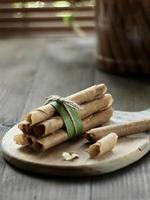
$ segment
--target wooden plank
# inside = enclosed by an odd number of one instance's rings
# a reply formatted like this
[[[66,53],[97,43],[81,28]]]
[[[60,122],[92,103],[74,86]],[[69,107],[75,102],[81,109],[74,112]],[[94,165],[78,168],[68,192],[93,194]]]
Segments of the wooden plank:
[[[24,13],[21,15],[20,15],[17,13],[0,13],[0,18],[22,18],[27,17],[36,18],[40,17],[41,18],[45,17],[46,18],[54,18],[61,17],[58,15],[63,13],[54,12],[56,13],[52,12],[53,13],[49,12],[40,12],[42,13],[36,12],[30,12],[28,13]],[[78,11],[74,11],[73,14],[74,17],[94,17],[94,11],[89,11],[91,12],[87,11],[82,12]]]
[[[88,3],[83,3],[75,6],[65,7],[54,7],[52,3],[53,2],[49,3],[45,3],[43,7],[33,7],[29,8],[25,6],[27,5],[22,4],[22,8],[20,8],[12,7],[15,5],[8,3],[5,4],[3,3],[0,9],[0,35],[3,36],[8,36],[12,34],[14,35],[25,34],[46,33],[51,32],[49,33],[53,34],[57,32],[66,33],[64,32],[69,33],[73,32],[71,27],[66,26],[62,21],[62,17],[58,16],[58,14],[60,14],[65,11],[69,12],[71,11],[75,16],[75,21],[80,24],[77,25],[85,32],[93,32],[94,26],[94,14],[93,12],[94,10],[92,6],[87,4]],[[41,17],[45,15],[50,15],[47,17]],[[36,18],[32,17],[36,15]]]
[[[30,89],[30,85],[32,82],[33,77],[36,73],[37,65],[37,63],[39,63],[41,51],[43,48],[43,46],[39,44],[36,44],[36,42],[29,39],[22,41],[18,39],[14,40],[10,40],[10,43],[6,42],[7,41],[1,39],[0,52],[0,91],[1,95],[0,96],[0,124],[9,125],[9,127],[12,123],[12,125],[18,121],[18,119],[22,113],[22,107],[23,109],[28,94]]]
[[[0,31],[1,35],[6,33],[9,34],[23,33],[38,32],[48,32],[52,33],[57,32],[74,32],[73,28],[66,25],[64,23],[62,19],[63,18],[59,18],[59,21],[55,19],[52,21],[45,21],[43,20],[39,22],[38,20],[34,21],[27,21],[24,19],[21,20],[23,21],[17,22],[16,22],[12,20],[7,22],[1,22],[1,19],[0,22]],[[93,21],[94,20],[81,20],[81,18],[76,21],[76,25],[83,31],[86,32],[93,32],[95,25]],[[87,19],[85,18],[84,18],[82,19]]]
[[[23,28],[21,27],[25,28],[32,27],[30,28],[34,27],[32,28],[37,27],[47,27],[51,28],[55,27],[53,28],[58,27],[67,27],[67,26],[63,21],[62,19],[61,21],[43,22],[37,22],[39,21],[33,22],[26,22],[28,23],[21,22],[15,23],[17,22],[9,22],[5,23],[5,24],[0,22],[0,27],[6,28],[8,27],[12,28],[10,27]],[[80,27],[94,27],[94,25],[95,25],[93,21],[79,21],[81,22],[76,22],[76,26],[77,25]]]
[[[5,171],[6,163],[3,158],[2,156],[1,145],[0,148],[0,171],[1,177],[2,179],[2,174],[3,175]],[[11,127],[7,127],[0,124],[0,144],[4,135],[9,129]],[[0,192],[0,199],[1,197],[1,190]],[[0,184],[1,186],[1,181],[3,180],[1,179]]]
[[[32,87],[30,85],[30,94],[24,110],[25,112],[33,108],[42,104],[45,96],[52,94],[58,94],[64,96],[68,95],[74,92],[87,87],[93,84],[93,69],[91,63],[94,62],[93,58],[91,55],[93,51],[93,47],[91,47],[91,41],[88,37],[85,41],[81,39],[73,38],[67,38],[62,40],[56,37],[56,38],[49,39],[45,40],[43,54],[42,59],[40,63],[36,63],[39,65],[39,69],[34,80]],[[39,200],[43,199],[48,200],[49,198],[54,199],[90,200],[90,178],[80,179],[73,179],[67,180],[64,178],[58,179],[49,177],[38,177],[31,175],[27,175],[21,171],[15,170],[7,165],[6,165],[1,178],[0,187],[0,200],[9,200],[11,194],[11,200],[17,200],[21,199],[23,200],[34,199]],[[29,52],[34,60],[34,46],[31,42],[32,52]],[[36,43],[40,45],[41,43],[36,40]],[[19,108],[20,112],[22,112],[22,108]],[[24,46],[25,49],[30,47]],[[12,186],[12,183],[16,183]],[[22,75],[24,74],[22,71]],[[23,47],[24,41],[22,47]]]
[[[0,106],[0,142],[2,137],[7,130],[19,120],[23,110],[24,105],[30,89],[30,85],[32,84],[32,79],[36,73],[37,63],[39,63],[42,46],[41,40],[38,40],[39,45],[34,41],[29,40],[31,39],[26,39],[23,41],[19,39],[7,40],[8,41],[0,39],[0,44],[1,42],[0,49]],[[14,170],[10,168],[10,166],[6,164],[2,158],[1,151],[0,152],[0,172],[1,176],[0,187],[1,187],[0,194],[0,199],[10,199],[10,194],[8,189],[6,193],[6,188],[11,188],[11,186],[8,186],[12,179]],[[12,171],[12,174],[7,174]],[[15,176],[18,177],[16,172]],[[19,188],[19,185],[15,186]]]
[[[11,17],[1,17],[0,15],[0,23],[14,22],[18,23],[17,22],[29,23],[27,22],[48,22],[46,21],[51,22],[58,22],[63,20],[63,17],[54,16],[48,17],[25,17],[27,16],[21,17],[13,17],[13,15],[11,19]],[[88,16],[75,16],[74,19],[76,21],[91,21],[89,20],[93,21],[94,20],[94,16],[90,16],[86,15]]]
[[[138,77],[137,78],[131,77],[130,78],[117,76],[105,73],[100,71],[101,70],[96,69],[95,72],[95,82],[99,82],[100,80],[106,83],[110,89],[113,95],[114,99],[114,108],[117,109],[122,110],[135,111],[142,110],[148,108],[149,108],[150,96],[150,95],[144,95],[149,93],[147,92],[150,91],[150,82],[148,78],[146,79]]]
[[[68,11],[73,11],[71,12],[78,11],[83,11],[81,12],[87,11],[85,12],[90,11],[94,10],[93,9],[93,7],[89,6],[84,6],[68,7],[57,7],[49,6],[51,7],[35,8],[0,8],[0,13],[8,13],[12,12],[10,13],[19,12],[27,13],[30,12],[53,12]]]
[[[58,33],[57,34],[69,33],[73,33],[77,34],[72,30],[74,29],[67,27],[50,27],[52,28],[46,27],[36,27],[32,28],[34,27],[27,28],[23,27],[24,28],[18,28],[15,27],[11,28],[0,28],[0,36],[7,36],[11,35],[28,34],[45,33],[54,34]],[[93,33],[94,28],[92,27],[80,27],[83,32],[84,30],[85,34],[85,35],[91,33]]]
[[[45,96],[56,93],[58,95],[67,96],[70,94],[87,87],[93,84],[93,69],[91,63],[95,61],[91,58],[89,60],[88,56],[92,49],[90,46],[91,40],[86,42],[89,48],[88,52],[84,47],[84,42],[82,45],[82,38],[73,38],[61,40],[57,36],[56,39],[49,39],[45,45],[46,51],[41,64],[40,63],[40,68],[37,74],[33,87],[24,112],[28,111],[32,108],[36,107],[43,102]],[[38,82],[43,76],[43,82]],[[33,89],[37,87],[42,89],[38,90]],[[77,56],[78,60],[76,61]]]
[[[20,3],[24,2],[25,3],[32,2],[36,2],[38,1],[36,0],[1,0],[0,3],[4,4],[9,3]],[[62,1],[64,0],[39,0],[38,2],[51,2]],[[88,0],[84,0],[83,3],[88,3]],[[73,2],[77,2],[79,1],[73,0],[71,1]]]
[[[149,198],[150,193],[148,187],[149,189],[149,179],[150,177],[148,172],[149,172],[150,167],[149,163],[149,159],[150,153],[148,153],[144,158],[135,164],[130,166],[115,173],[112,173],[108,175],[101,177],[96,177],[92,179],[93,184],[92,185],[92,192],[91,196],[96,199],[100,197],[103,199],[110,199],[117,200],[115,199],[124,200],[129,200],[133,199],[138,200],[144,199],[142,200],[148,200]]]

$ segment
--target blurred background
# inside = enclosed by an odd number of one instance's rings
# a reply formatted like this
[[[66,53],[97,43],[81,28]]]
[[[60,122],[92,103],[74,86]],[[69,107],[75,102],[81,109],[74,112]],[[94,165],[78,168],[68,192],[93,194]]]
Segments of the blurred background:
[[[59,33],[63,34],[70,33],[75,33],[82,36],[86,33],[92,33],[95,27],[94,22],[94,9],[95,1],[93,0],[44,0],[40,1],[32,0],[0,0],[0,33],[2,36],[11,35],[16,35],[25,34],[29,35],[34,33],[35,34],[47,34],[54,34]]]

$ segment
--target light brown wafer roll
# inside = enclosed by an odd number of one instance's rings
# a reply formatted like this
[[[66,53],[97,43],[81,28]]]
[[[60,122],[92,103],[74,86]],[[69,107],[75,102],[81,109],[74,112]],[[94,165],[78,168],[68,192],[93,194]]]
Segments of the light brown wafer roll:
[[[93,158],[97,156],[100,156],[112,150],[116,145],[118,137],[116,133],[112,133],[108,134],[109,135],[103,137],[103,138],[99,140],[95,143],[91,145],[90,146],[88,150],[88,152],[91,158]]]
[[[55,132],[51,135],[44,137],[40,139],[37,139],[36,142],[33,143],[33,148],[34,148],[39,151],[43,150],[43,151],[57,145],[63,143],[61,142],[65,142],[68,138],[67,132],[62,129],[59,129],[61,130]],[[112,108],[110,108],[106,110],[95,114],[88,118],[84,120],[83,121],[84,131],[91,129],[93,127],[99,126],[103,124],[109,120],[112,115],[113,111]]]
[[[139,120],[123,123],[109,125],[102,127],[92,129],[86,132],[85,136],[88,141],[93,142],[94,142],[100,139],[105,136],[111,132],[115,132],[119,137],[123,136],[132,135],[130,134],[135,134],[146,131],[150,130],[150,120],[148,119],[141,119],[143,120]]]
[[[105,94],[104,96],[100,98],[87,103],[82,105],[78,112],[81,119],[84,119],[96,112],[104,110],[112,105],[113,99],[111,95],[109,94]],[[46,135],[48,135],[57,130],[58,130],[64,126],[64,122],[63,120],[60,116],[56,116],[49,119],[50,120],[45,120],[44,122],[37,124],[39,125],[34,126],[32,131],[32,135],[36,137],[42,137]]]
[[[28,130],[31,130],[31,127],[29,122],[24,120],[23,122],[22,120],[22,122],[18,124],[18,128],[24,133],[26,134],[30,131]]]
[[[16,135],[14,138],[15,143],[19,145],[29,145],[29,140],[28,136],[23,134],[18,134],[20,135]]]
[[[32,136],[29,136],[32,142],[30,142],[30,146],[34,149],[38,151],[44,151],[52,147],[62,143],[69,139],[66,131],[62,129],[60,129],[57,131],[52,133],[52,134],[39,139],[36,138]],[[86,131],[94,127],[100,126],[101,125],[108,121],[111,117],[113,113],[113,109],[111,107],[105,110],[94,114],[84,120],[83,121],[84,131]]]
[[[102,96],[107,90],[105,84],[98,84],[100,85],[95,85],[84,90],[78,92],[68,97],[68,99],[69,99],[80,105],[86,102],[92,101],[94,99],[99,96]],[[26,114],[24,118],[25,121],[29,122],[30,126],[31,126],[38,123],[48,119],[49,118],[53,116],[55,112],[55,108],[52,105],[48,104],[46,105],[45,105],[35,109],[32,111]],[[20,130],[22,128],[21,125],[19,126]]]

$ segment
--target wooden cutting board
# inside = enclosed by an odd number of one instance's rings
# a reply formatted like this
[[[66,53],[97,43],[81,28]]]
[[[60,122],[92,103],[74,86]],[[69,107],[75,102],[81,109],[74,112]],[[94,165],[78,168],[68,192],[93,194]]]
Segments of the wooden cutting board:
[[[13,139],[15,135],[20,133],[20,131],[16,125],[7,132],[4,137],[2,141],[2,151],[5,159],[11,164],[19,168],[36,173],[46,174],[50,175],[69,176],[76,176],[99,175],[105,173],[111,172],[124,167],[138,160],[146,154],[150,149],[150,137],[148,133],[142,133],[126,137],[119,138],[117,145],[112,152],[110,152],[97,159],[90,159],[87,150],[89,145],[84,138],[66,142],[45,152],[37,153],[27,147],[21,147],[18,145],[16,145]],[[129,121],[134,118],[138,118],[142,117],[147,116],[147,111],[136,113],[130,113],[126,112],[116,111],[112,119],[111,123],[115,123],[125,121]],[[62,157],[62,152],[67,152],[75,152],[79,154],[79,158],[71,161],[64,161]]]

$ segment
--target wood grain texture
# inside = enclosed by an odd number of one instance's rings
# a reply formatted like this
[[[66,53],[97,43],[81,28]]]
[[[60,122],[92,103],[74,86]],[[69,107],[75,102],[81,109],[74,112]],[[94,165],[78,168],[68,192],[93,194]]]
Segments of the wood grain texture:
[[[0,130],[0,135],[7,131],[9,125],[11,126],[15,121],[19,121],[22,114],[34,107],[39,105],[43,102],[43,98],[51,93],[58,92],[56,93],[64,96],[86,87],[94,83],[105,82],[108,86],[115,99],[114,108],[124,110],[141,110],[149,107],[150,97],[150,81],[137,78],[125,78],[103,73],[95,69],[96,62],[95,53],[95,40],[92,38],[56,38],[46,38],[41,39],[37,38],[23,39],[20,38],[4,40],[0,40],[0,118],[4,118],[0,123],[4,125]],[[47,200],[51,199],[60,200],[64,199],[79,200],[98,200],[96,199],[106,200],[110,199],[115,200],[149,200],[150,193],[148,183],[149,185],[150,177],[149,171],[150,167],[149,159],[150,153],[139,162],[118,172],[113,173],[104,176],[91,178],[55,178],[43,176],[35,176],[16,169],[11,167],[0,157],[0,200],[29,200]],[[24,76],[26,73],[26,79]]]
[[[95,69],[95,76],[94,74],[95,83],[101,82],[105,82],[109,89],[113,95],[114,101],[114,108],[118,110],[131,111],[138,111],[149,108],[150,97],[149,93],[150,89],[150,79],[145,77],[146,78],[139,76],[128,77],[123,77],[105,73],[100,71],[97,69]]]
[[[14,41],[10,40],[6,42],[6,40],[1,40],[0,57],[0,123],[2,124],[13,125],[20,118],[23,111],[22,108],[24,105],[30,89],[30,84],[32,83],[33,79],[38,67],[37,65],[40,61],[41,54],[42,50],[42,45],[40,45],[40,41],[36,45],[36,41],[26,40],[22,41],[18,39]]]

